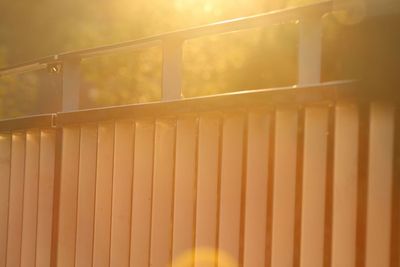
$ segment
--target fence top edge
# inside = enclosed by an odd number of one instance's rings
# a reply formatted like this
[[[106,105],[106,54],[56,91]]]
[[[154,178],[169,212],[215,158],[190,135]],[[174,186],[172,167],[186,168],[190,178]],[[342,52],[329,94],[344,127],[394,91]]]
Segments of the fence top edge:
[[[274,109],[278,107],[289,106],[295,106],[302,107],[316,105],[333,105],[339,101],[351,101],[357,103],[368,103],[372,101],[388,102],[396,104],[396,108],[400,108],[400,94],[396,91],[388,91],[372,92],[366,89],[365,85],[361,81],[353,80],[341,80],[307,85],[289,86],[266,89],[260,89],[190,98],[180,100],[155,102],[125,105],[56,113],[29,116],[0,120],[0,133],[16,131],[23,131],[38,128],[54,128],[85,123],[96,123],[110,121],[129,119],[153,119],[162,117],[181,116],[191,114],[215,112],[234,110],[245,110],[261,108]]]
[[[56,114],[40,114],[42,115],[37,115],[20,117],[1,120],[0,121],[0,132],[9,132],[13,131],[26,130],[36,128],[50,128],[54,126]]]
[[[180,100],[155,102],[117,106],[64,112],[57,113],[56,126],[61,127],[66,125],[117,120],[124,119],[149,118],[182,115],[180,114],[210,112],[239,108],[239,109],[265,106],[273,107],[287,105],[299,105],[325,103],[332,103],[340,99],[355,99],[359,97],[357,81],[353,80],[345,80],[298,86],[290,86],[267,89],[252,90],[190,98]]]

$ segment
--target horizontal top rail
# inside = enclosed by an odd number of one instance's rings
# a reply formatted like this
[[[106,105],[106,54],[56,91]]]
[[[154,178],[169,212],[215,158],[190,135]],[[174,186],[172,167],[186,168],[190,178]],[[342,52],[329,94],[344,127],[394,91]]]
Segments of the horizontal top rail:
[[[38,115],[22,117],[10,119],[0,120],[0,132],[5,132],[23,130],[37,128],[51,128],[55,126],[55,120],[56,114],[40,114],[42,115]]]
[[[387,91],[374,92],[366,90],[362,82],[355,80],[342,80],[306,85],[290,86],[266,89],[249,90],[223,94],[189,98],[178,100],[144,103],[64,112],[16,118],[12,119],[0,120],[0,132],[5,132],[38,128],[62,127],[66,125],[71,125],[85,123],[92,123],[128,119],[152,119],[160,117],[167,117],[185,115],[207,112],[217,112],[231,110],[243,110],[256,108],[270,109],[274,109],[278,107],[287,106],[322,105],[333,105],[339,101],[350,101],[362,104],[369,103],[372,101],[381,101],[394,103],[400,109],[400,95],[392,91]]]
[[[138,49],[160,45],[164,42],[172,39],[185,40],[196,38],[204,36],[230,32],[281,23],[302,19],[303,17],[316,16],[321,16],[331,11],[333,6],[332,1],[328,0],[312,4],[269,12],[251,16],[238,18],[210,24],[166,33],[153,36],[115,44],[80,50],[58,54],[27,62],[3,68],[0,68],[0,76],[12,74],[20,74],[26,72],[34,71],[46,68],[51,65],[58,64],[71,59],[82,59],[109,53],[119,50],[128,49]]]
[[[323,104],[332,103],[341,99],[359,99],[367,95],[359,89],[358,82],[351,80],[328,82],[310,85],[281,87],[268,89],[262,89],[243,91],[207,96],[190,98],[178,100],[133,104],[109,107],[55,113],[22,117],[11,119],[0,120],[0,132],[5,132],[38,128],[62,127],[64,125],[106,121],[137,118],[147,118],[175,116],[181,114],[191,114],[201,112],[217,112],[223,110],[263,107],[265,108],[283,105]]]
[[[298,106],[310,104],[322,104],[333,103],[339,100],[358,100],[365,95],[359,90],[358,82],[354,80],[344,80],[300,86],[292,86],[264,89],[242,91],[199,97],[188,98],[179,100],[155,102],[108,107],[75,111],[61,112],[57,113],[55,124],[58,128],[65,125],[125,119],[148,118],[178,116],[182,114],[193,114],[203,112],[217,112],[225,110],[231,110],[253,108],[269,108],[273,109],[278,106],[294,105]]]

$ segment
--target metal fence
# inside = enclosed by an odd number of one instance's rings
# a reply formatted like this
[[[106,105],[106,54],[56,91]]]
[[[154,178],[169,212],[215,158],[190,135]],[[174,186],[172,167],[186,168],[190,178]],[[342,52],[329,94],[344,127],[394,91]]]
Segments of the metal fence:
[[[0,258],[0,266],[50,266],[51,247],[53,232],[53,211],[55,162],[56,136],[55,129],[50,128],[53,116],[49,115],[16,120],[2,121],[0,129]]]
[[[331,9],[331,1],[259,15],[110,46],[67,53],[0,70],[0,75],[28,71],[62,65],[63,85],[63,113],[0,121],[0,266],[112,266],[157,267],[210,266],[219,267],[304,266],[400,266],[400,146],[399,99],[384,91],[376,93],[364,90],[361,83],[340,81],[320,84],[320,17]],[[249,91],[181,100],[181,45],[184,40],[200,36],[290,21],[300,19],[299,62],[299,86]],[[79,63],[81,59],[119,49],[146,47],[161,42],[164,49],[163,80],[163,100],[169,101],[79,111]]]
[[[255,91],[161,103],[145,104],[93,110],[60,113],[23,122],[27,129],[21,130],[21,121],[2,121],[0,174],[2,187],[0,242],[2,266],[49,266],[52,259],[52,266],[166,266],[175,260],[174,266],[204,266],[205,262],[219,262],[211,266],[398,266],[399,244],[399,114],[397,102],[367,100],[365,93],[353,84],[338,82],[305,87]],[[19,128],[10,132],[3,131],[12,127]]]

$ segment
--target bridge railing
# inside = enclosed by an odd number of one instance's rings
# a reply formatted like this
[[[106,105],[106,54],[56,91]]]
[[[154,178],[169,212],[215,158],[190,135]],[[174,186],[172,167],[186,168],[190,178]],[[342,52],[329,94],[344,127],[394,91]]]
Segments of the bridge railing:
[[[162,100],[168,101],[182,98],[182,45],[185,40],[210,35],[230,32],[258,27],[263,27],[276,24],[299,21],[299,38],[298,83],[303,85],[316,83],[320,82],[321,56],[321,17],[332,10],[332,1],[325,1],[314,4],[285,9],[211,24],[172,32],[136,40],[105,46],[64,53],[43,58],[38,60],[0,69],[0,75],[15,74],[49,68],[62,69],[63,81],[63,97],[62,111],[79,110],[80,63],[83,59],[105,54],[124,49],[141,49],[156,46],[162,46],[163,54],[162,79]]]

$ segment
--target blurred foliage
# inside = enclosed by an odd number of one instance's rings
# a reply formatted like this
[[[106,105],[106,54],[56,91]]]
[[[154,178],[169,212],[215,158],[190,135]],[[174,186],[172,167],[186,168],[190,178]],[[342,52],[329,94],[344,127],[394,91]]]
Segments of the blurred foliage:
[[[26,115],[35,113],[36,100],[37,83],[37,77],[27,74],[29,75],[23,75],[23,77],[7,76],[0,78],[0,118],[14,117]]]
[[[263,12],[286,7],[307,4],[318,0],[138,0],[90,0],[82,1],[74,0],[64,1],[42,0],[1,0],[0,8],[0,65],[4,66],[70,50],[92,47],[139,38],[174,30]],[[297,79],[297,23],[275,26],[201,38],[187,41],[184,47],[183,92],[186,97],[295,84]],[[82,108],[153,101],[159,100],[161,95],[161,75],[162,53],[160,47],[137,51],[125,51],[88,59],[82,62]],[[322,79],[327,80],[370,76],[367,62],[372,54],[376,61],[387,56],[392,67],[396,67],[393,52],[397,50],[399,32],[395,26],[385,27],[389,25],[400,25],[398,17],[363,21],[363,12],[356,12],[356,20],[351,20],[342,14],[324,17],[323,44],[323,60]],[[20,75],[0,78],[0,116],[4,117],[41,112],[55,112],[60,106],[51,103],[60,103],[60,79],[43,71],[40,75]],[[363,0],[350,1],[359,5]],[[387,32],[381,32],[383,24]],[[376,67],[378,73],[382,68]],[[371,44],[370,35],[374,38]]]
[[[28,114],[34,113],[33,108],[34,110],[36,99],[37,81],[37,77],[33,74],[25,74],[18,77],[14,75],[8,75],[0,78],[0,118],[14,117],[23,115]],[[4,54],[4,50],[0,50],[0,64],[3,65],[5,56]]]
[[[297,69],[297,41],[298,33],[296,24],[292,23],[266,28],[259,28],[216,36],[212,36],[188,41],[184,51],[184,79],[183,92],[185,96],[195,96],[243,90],[256,89],[287,85],[296,83]]]
[[[82,101],[93,107],[146,102],[159,100],[161,97],[161,74],[162,52],[160,48],[152,48],[137,52],[133,52],[125,51],[88,59],[82,62],[82,67],[83,79],[81,88],[86,94],[87,100],[82,99]]]

